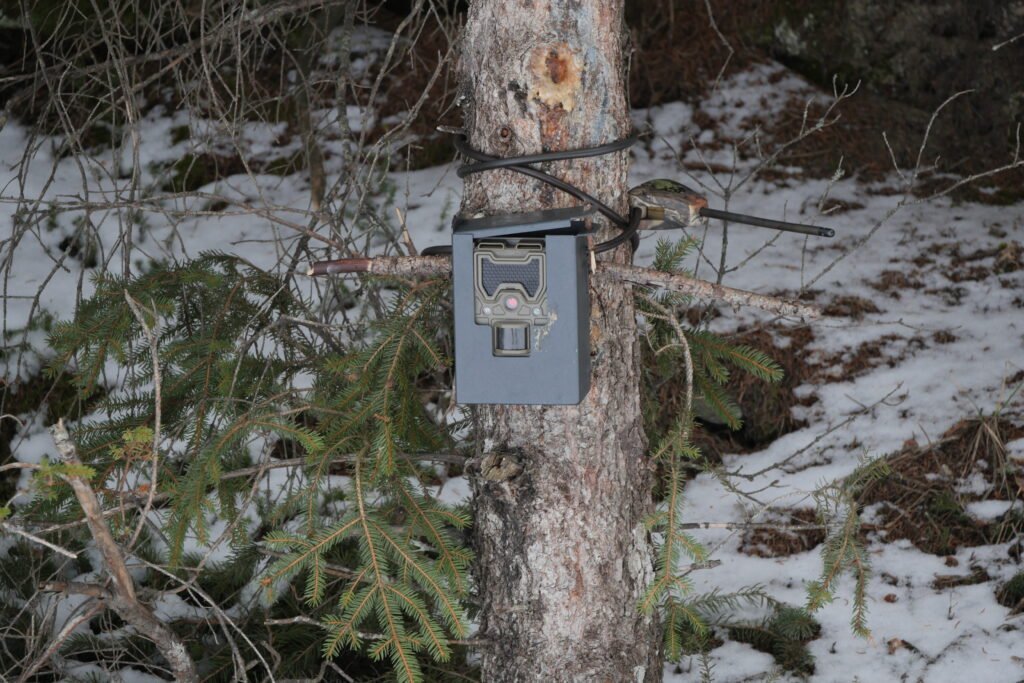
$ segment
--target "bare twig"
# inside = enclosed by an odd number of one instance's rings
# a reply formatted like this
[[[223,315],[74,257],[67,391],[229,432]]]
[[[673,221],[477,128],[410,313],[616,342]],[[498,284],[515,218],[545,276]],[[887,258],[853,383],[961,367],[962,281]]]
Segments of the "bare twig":
[[[914,168],[909,183],[913,186],[916,182],[922,169],[922,162],[925,149],[930,138],[932,129],[942,110],[961,96],[974,92],[973,90],[964,90],[955,93],[942,102],[939,106],[934,109],[930,117],[922,138],[918,151]]]
[[[68,619],[57,634],[53,637],[46,650],[27,668],[23,672],[17,683],[25,683],[31,680],[36,672],[57,652],[71,634],[81,625],[88,622],[92,617],[104,610],[106,606],[101,602],[91,604],[81,615]]]
[[[18,535],[30,541],[46,547],[54,551],[71,559],[75,559],[79,556],[75,553],[43,539],[23,529],[8,522],[0,522],[0,531],[4,531]]]
[[[708,14],[708,18],[710,25],[724,47],[728,50],[728,54],[720,68],[717,75],[712,88],[712,93],[717,89],[725,72],[735,53],[734,50],[718,26],[712,9],[710,0],[705,0],[705,7]]]
[[[301,615],[287,618],[271,619],[265,620],[264,624],[268,626],[296,625],[297,624],[314,626],[318,627],[322,627],[321,623],[311,618]]]
[[[400,208],[396,207],[395,211],[397,215],[401,229],[401,238],[408,256],[414,257],[420,255],[414,244],[407,227],[406,218]]]
[[[0,466],[0,472],[17,469],[28,469],[32,470],[39,469],[40,465],[33,463],[13,462]]]
[[[651,308],[655,309],[656,313],[646,313],[658,317],[671,325],[676,337],[676,343],[655,351],[656,355],[660,354],[666,349],[676,345],[682,349],[685,366],[685,398],[683,416],[691,416],[693,404],[694,369],[690,346],[685,333],[676,314],[650,296],[644,296],[644,300]],[[683,440],[688,441],[690,433],[689,423],[683,433]]]
[[[1013,43],[1020,39],[1024,39],[1024,32],[1007,40],[1001,42],[995,45],[993,45],[992,50],[997,51],[1004,47]]]
[[[157,489],[160,462],[159,451],[161,440],[162,394],[162,381],[161,368],[158,350],[158,331],[153,328],[157,323],[157,312],[154,306],[154,326],[149,324],[138,302],[124,289],[124,295],[125,299],[134,316],[142,328],[147,339],[150,351],[153,374],[154,388],[154,421],[151,460],[151,468],[148,497],[145,506],[141,512],[141,517],[127,546],[129,548],[134,547],[145,525],[145,521],[152,508]]]
[[[724,477],[741,477],[751,482],[767,473],[776,470],[782,470],[796,458],[812,449],[829,436],[844,428],[860,417],[869,413],[879,406],[884,405],[891,405],[888,400],[902,388],[902,382],[874,402],[859,409],[837,424],[830,426],[823,432],[814,438],[811,442],[782,459],[770,465],[753,472],[745,473],[742,467],[735,470],[721,473]]]

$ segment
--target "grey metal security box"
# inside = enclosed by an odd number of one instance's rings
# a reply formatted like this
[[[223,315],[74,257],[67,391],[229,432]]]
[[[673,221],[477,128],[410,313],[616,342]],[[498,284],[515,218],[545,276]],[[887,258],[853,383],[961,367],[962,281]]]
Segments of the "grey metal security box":
[[[462,404],[577,404],[586,396],[590,385],[588,220],[591,210],[576,207],[471,219],[455,219],[452,244],[455,331],[455,399]]]

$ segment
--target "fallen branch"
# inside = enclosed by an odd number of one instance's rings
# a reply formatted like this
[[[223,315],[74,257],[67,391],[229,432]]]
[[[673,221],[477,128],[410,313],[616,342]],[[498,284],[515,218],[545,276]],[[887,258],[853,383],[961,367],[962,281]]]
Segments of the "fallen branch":
[[[195,667],[182,640],[155,617],[151,611],[140,603],[135,593],[135,587],[121,551],[116,542],[104,517],[103,511],[95,492],[87,480],[80,475],[66,474],[64,478],[70,485],[86,517],[86,521],[98,548],[104,564],[111,578],[112,587],[107,603],[123,619],[145,636],[153,641],[169,665],[177,682],[191,682],[199,680]],[[82,465],[62,419],[50,429],[57,450],[63,462],[73,465]]]
[[[620,281],[661,288],[698,298],[721,301],[735,307],[744,306],[756,308],[779,315],[811,319],[820,317],[820,310],[816,307],[797,301],[732,288],[680,274],[657,271],[651,269],[608,262],[598,262],[596,277],[610,277]],[[403,277],[446,275],[451,272],[451,260],[446,256],[353,258],[313,263],[307,273],[312,276],[324,275],[362,273],[382,276]]]

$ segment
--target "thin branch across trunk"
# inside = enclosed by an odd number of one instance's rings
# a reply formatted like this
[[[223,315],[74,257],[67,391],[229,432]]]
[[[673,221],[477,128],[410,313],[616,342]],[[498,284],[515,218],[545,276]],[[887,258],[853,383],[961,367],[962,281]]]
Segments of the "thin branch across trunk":
[[[678,273],[670,273],[619,263],[602,261],[598,263],[595,275],[595,286],[600,286],[602,278],[665,289],[697,298],[722,302],[735,307],[751,307],[778,315],[812,319],[820,317],[821,313],[817,307],[799,301],[755,293],[710,282]],[[406,256],[400,257],[352,258],[314,264],[308,271],[308,275],[325,275],[363,273],[386,277],[404,278],[442,276],[450,274],[451,268],[450,258],[446,256]]]

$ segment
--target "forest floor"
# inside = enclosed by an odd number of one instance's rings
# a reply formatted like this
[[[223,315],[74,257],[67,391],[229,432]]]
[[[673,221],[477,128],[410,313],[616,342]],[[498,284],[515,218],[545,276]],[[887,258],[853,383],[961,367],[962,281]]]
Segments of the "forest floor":
[[[836,209],[824,217],[816,209],[829,180],[809,178],[796,166],[776,179],[755,179],[730,204],[735,211],[828,225],[838,232],[833,241],[784,235],[725,280],[733,286],[764,292],[794,292],[811,282],[806,295],[827,313],[807,328],[768,323],[765,316],[725,310],[711,325],[719,331],[767,332],[777,357],[792,374],[791,422],[769,443],[722,444],[724,468],[751,475],[740,487],[754,496],[740,499],[712,476],[700,475],[686,488],[686,519],[704,522],[744,521],[768,504],[776,511],[760,518],[794,524],[813,519],[812,489],[848,474],[866,459],[888,459],[891,475],[861,494],[862,518],[873,564],[868,593],[870,639],[855,637],[850,630],[852,579],[841,584],[839,599],[816,614],[822,632],[806,645],[814,658],[812,681],[962,681],[977,675],[988,682],[1024,680],[1024,615],[997,602],[1000,585],[1022,570],[1021,528],[1024,517],[1024,282],[1024,205],[961,203],[945,198],[904,206],[885,220],[902,199],[898,173],[870,182],[852,178],[834,183],[824,204]],[[779,66],[768,65],[732,79],[697,111],[677,104],[638,114],[638,123],[649,118],[661,137],[634,166],[635,179],[679,175],[675,153],[693,130],[705,160],[691,152],[682,159],[685,168],[709,185],[703,164],[731,166],[730,142],[749,135],[753,118],[781,115],[789,101],[807,96],[806,86]],[[806,603],[805,583],[821,574],[820,533],[694,531],[723,565],[694,575],[695,591],[729,591],[759,583],[778,600],[797,605]],[[716,681],[761,680],[773,657],[727,639],[711,653]],[[739,263],[764,244],[764,233],[739,226],[730,229],[728,263]],[[669,681],[697,680],[697,662],[667,669]],[[709,260],[718,264],[718,241],[709,240]],[[653,238],[642,241],[639,259],[649,258]],[[819,277],[840,253],[846,258]]]
[[[730,210],[828,225],[838,234],[825,241],[732,225],[729,233],[727,285],[767,293],[801,295],[826,311],[822,319],[802,326],[744,310],[714,311],[713,330],[756,336],[791,371],[780,420],[757,435],[735,439],[709,429],[704,446],[740,477],[741,497],[710,476],[698,475],[686,487],[686,518],[694,522],[803,521],[813,520],[813,489],[849,474],[867,459],[888,458],[893,475],[862,493],[863,529],[872,560],[868,594],[870,639],[850,632],[852,579],[841,580],[837,600],[816,613],[821,631],[805,645],[814,659],[811,681],[1018,681],[1024,678],[1024,614],[999,603],[1000,586],[1022,569],[1021,527],[1024,523],[1024,339],[1024,206],[906,196],[896,171],[866,179],[854,167],[840,180],[810,176],[794,164],[753,177],[731,196]],[[822,103],[826,97],[779,65],[763,63],[727,80],[699,107],[676,103],[634,113],[636,124],[653,126],[654,138],[635,149],[632,180],[668,177],[715,188],[752,170],[756,158],[734,158],[733,145],[747,139],[758,124],[793,115],[793,103],[813,94]],[[90,248],[67,243],[76,226],[62,215],[36,241],[23,243],[7,277],[4,328],[40,354],[7,355],[7,378],[34,376],[45,355],[45,323],[20,334],[29,318],[57,320],[72,315],[76,291],[92,289],[84,265]],[[756,585],[787,604],[804,605],[807,583],[821,574],[820,537],[811,532],[706,530],[693,532],[721,565],[692,574],[695,592],[731,591]],[[155,222],[140,227],[139,252],[156,261],[214,249],[236,253],[268,268],[278,262],[268,225],[249,216],[186,217],[174,227]],[[458,202],[461,183],[449,165],[390,175],[388,182],[418,248],[448,242],[448,221]],[[24,169],[18,162],[29,133],[11,121],[0,132],[0,188],[8,196],[22,173],[28,195],[81,197],[83,177],[71,158],[58,162],[53,178],[45,151]],[[143,129],[142,160],[153,184],[187,149],[175,131],[190,124],[186,113],[153,111]],[[763,680],[777,659],[722,632],[709,656],[716,682]],[[308,204],[308,178],[296,175],[233,176],[217,181],[217,190],[280,206]],[[11,437],[14,458],[36,462],[52,448],[39,410]],[[277,146],[278,129],[253,126],[247,143],[256,157],[295,153]],[[704,251],[690,265],[700,277],[721,259],[720,225],[710,225]],[[700,680],[697,658],[665,667],[669,681]],[[92,214],[100,242],[119,234],[115,213]],[[454,503],[469,493],[464,478],[450,478],[440,486],[440,494]],[[643,238],[636,261],[650,263],[658,235]],[[763,395],[752,389],[744,406],[752,422]],[[0,221],[12,221],[13,204],[0,204]],[[329,160],[341,142],[323,141]],[[781,681],[801,674],[782,670]],[[57,263],[64,253],[71,268]]]

